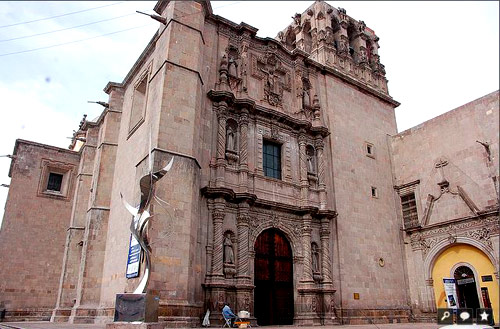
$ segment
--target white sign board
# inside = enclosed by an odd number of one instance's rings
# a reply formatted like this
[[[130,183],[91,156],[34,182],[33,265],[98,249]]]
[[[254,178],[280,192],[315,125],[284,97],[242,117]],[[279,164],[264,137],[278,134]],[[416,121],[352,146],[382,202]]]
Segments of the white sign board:
[[[129,278],[133,278],[139,276],[139,270],[141,250],[140,246],[138,242],[132,234],[131,234],[129,246],[129,250],[127,264],[126,277]]]
[[[452,278],[443,278],[444,289],[445,291],[447,303],[449,308],[457,309],[458,307],[457,303],[458,303],[457,297],[456,284],[456,280]]]

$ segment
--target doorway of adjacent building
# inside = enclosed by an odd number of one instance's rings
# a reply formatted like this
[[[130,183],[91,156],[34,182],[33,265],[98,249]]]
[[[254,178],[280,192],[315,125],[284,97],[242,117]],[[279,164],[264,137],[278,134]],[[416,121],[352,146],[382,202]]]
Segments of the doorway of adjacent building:
[[[255,315],[258,325],[289,325],[293,324],[294,307],[293,288],[293,261],[291,248],[289,242],[282,232],[276,229],[268,229],[260,234],[255,243],[255,264],[254,270],[255,276],[254,305]]]
[[[479,298],[478,297],[476,279],[472,270],[472,269],[467,266],[459,266],[454,272],[454,277],[457,283],[457,289],[459,308],[470,308],[474,309],[473,314],[477,314],[476,313],[475,309],[480,308]]]

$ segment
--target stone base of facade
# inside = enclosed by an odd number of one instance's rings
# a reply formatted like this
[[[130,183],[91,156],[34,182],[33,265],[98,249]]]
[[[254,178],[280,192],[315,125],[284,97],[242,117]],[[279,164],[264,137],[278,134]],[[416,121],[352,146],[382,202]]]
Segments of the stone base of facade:
[[[7,310],[3,321],[7,322],[30,321],[49,321],[51,317],[52,310],[48,309],[35,309],[29,309]]]
[[[166,304],[160,304],[158,310],[158,322],[163,324],[164,327],[172,328],[173,327],[200,327],[201,325],[202,317],[204,314],[201,306]],[[68,322],[78,324],[109,323],[113,322],[114,316],[114,308],[102,308],[98,309],[90,308],[79,308],[72,310],[54,310],[51,321],[56,322]],[[50,319],[50,314],[46,320]]]
[[[68,322],[71,315],[71,310],[70,308],[64,309],[59,308],[53,310],[52,315],[50,319],[51,322]]]
[[[411,322],[411,314],[410,310],[406,309],[344,309],[340,312],[342,315],[342,323],[354,325],[369,324],[402,323],[407,323]]]
[[[438,313],[432,312],[428,313],[414,313],[413,316],[413,320],[416,322],[425,322],[432,323],[436,322],[437,314]]]

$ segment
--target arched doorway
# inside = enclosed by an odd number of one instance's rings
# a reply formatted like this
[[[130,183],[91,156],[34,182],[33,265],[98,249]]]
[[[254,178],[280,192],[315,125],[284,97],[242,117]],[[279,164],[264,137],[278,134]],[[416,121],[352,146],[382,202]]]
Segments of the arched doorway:
[[[255,305],[254,310],[258,325],[284,325],[293,324],[294,307],[293,286],[293,261],[291,248],[288,241],[282,232],[276,229],[268,229],[260,234],[255,243],[255,264],[254,271],[255,275],[254,284],[255,284],[254,297]]]
[[[441,247],[437,245],[436,252],[429,254],[427,260],[433,284],[432,289],[434,290],[435,306],[438,308],[448,308],[447,295],[444,288],[443,279],[448,278],[454,278],[457,282],[457,306],[470,308],[490,306],[493,310],[494,318],[496,322],[500,317],[500,298],[498,281],[496,277],[496,269],[494,265],[495,262],[483,251],[477,247],[468,243],[463,243],[463,240],[458,243],[451,245],[444,245]]]
[[[474,314],[476,309],[480,307],[479,300],[477,292],[477,278],[475,278],[474,274],[470,267],[462,265],[457,268],[454,272],[454,277],[456,281],[457,285],[458,302],[460,308],[470,308],[474,309]]]

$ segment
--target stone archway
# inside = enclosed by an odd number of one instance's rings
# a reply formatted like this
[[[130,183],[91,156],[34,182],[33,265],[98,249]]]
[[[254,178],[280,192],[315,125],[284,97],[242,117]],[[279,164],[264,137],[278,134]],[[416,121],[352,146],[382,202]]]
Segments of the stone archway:
[[[292,249],[288,240],[283,232],[275,228],[271,228],[264,231],[257,237],[254,247],[255,252],[254,269],[254,310],[255,316],[259,325],[288,325],[293,324],[294,308],[293,262]]]
[[[495,277],[498,265],[493,261],[494,257],[485,246],[481,246],[480,242],[459,237],[455,243],[451,243],[443,241],[435,245],[430,251],[425,261],[425,273],[428,277],[431,283],[428,287],[428,302],[433,309],[447,307],[450,302],[445,291],[442,280],[446,278],[451,278],[455,279],[457,291],[457,295],[455,296],[457,307],[464,307],[476,309],[485,305],[491,305],[493,309],[495,319],[499,318],[499,302],[498,295],[490,292],[498,292],[498,282]],[[483,280],[483,276],[489,277],[489,280]]]
[[[475,247],[485,254],[489,258],[491,262],[495,267],[497,274],[499,270],[498,266],[498,262],[491,250],[487,246],[480,242],[474,239],[466,237],[462,237],[458,236],[455,242],[451,243],[446,239],[444,239],[434,245],[429,251],[424,261],[425,277],[426,280],[432,280],[432,269],[436,260],[441,253],[450,247],[457,244],[466,244]]]

